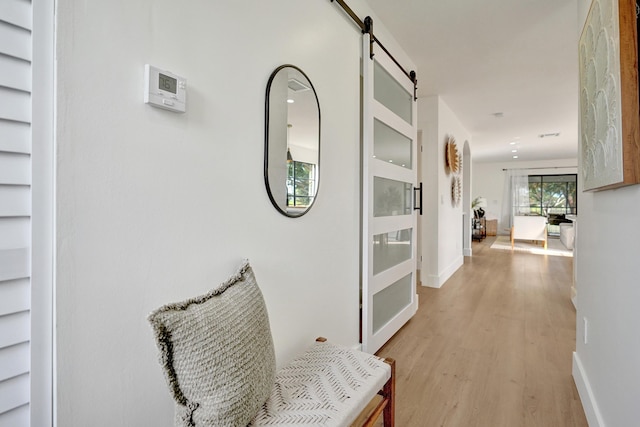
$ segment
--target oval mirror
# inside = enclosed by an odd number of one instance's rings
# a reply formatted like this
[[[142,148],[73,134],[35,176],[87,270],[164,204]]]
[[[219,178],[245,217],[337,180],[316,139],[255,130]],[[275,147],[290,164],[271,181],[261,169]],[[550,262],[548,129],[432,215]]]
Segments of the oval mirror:
[[[315,89],[304,72],[294,65],[281,65],[270,75],[266,91],[264,178],[269,198],[278,211],[289,217],[298,217],[305,214],[314,203],[317,193],[319,181],[320,141],[320,109]]]

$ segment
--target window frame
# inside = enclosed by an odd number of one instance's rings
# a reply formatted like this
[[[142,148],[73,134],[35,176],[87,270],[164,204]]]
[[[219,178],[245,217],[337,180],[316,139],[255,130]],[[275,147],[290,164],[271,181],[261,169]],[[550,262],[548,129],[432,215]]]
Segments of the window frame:
[[[573,206],[568,205],[568,200],[565,200],[565,204],[564,208],[552,208],[555,209],[564,209],[565,212],[559,214],[570,215],[577,215],[578,211],[578,200],[577,196],[578,192],[578,184],[577,173],[571,173],[569,174],[538,174],[528,175],[529,189],[529,207],[530,213],[534,209],[539,209],[539,214],[547,217],[552,213],[548,212],[545,212],[545,207],[543,203],[544,197],[543,198],[544,190],[544,184],[553,183],[566,183],[566,186],[575,182],[575,194]],[[531,187],[531,183],[539,183],[541,195],[539,205],[533,205],[531,202],[531,196],[532,192]],[[563,176],[571,176],[575,178],[575,181],[545,181],[545,177],[560,177]],[[532,179],[539,178],[539,182],[532,182]],[[568,188],[565,194],[569,194]]]
[[[293,161],[288,164],[287,177],[287,209],[295,209],[306,208],[312,205],[315,199],[317,183],[317,164],[293,160]],[[309,176],[313,177],[305,179],[309,184],[308,190],[309,190],[307,195],[298,195],[296,189],[297,191],[296,166],[298,164],[311,166],[311,172]],[[297,204],[296,201],[303,198],[309,201],[307,204]],[[290,183],[292,183],[292,192],[290,192]],[[293,176],[291,175],[291,171],[293,171]]]

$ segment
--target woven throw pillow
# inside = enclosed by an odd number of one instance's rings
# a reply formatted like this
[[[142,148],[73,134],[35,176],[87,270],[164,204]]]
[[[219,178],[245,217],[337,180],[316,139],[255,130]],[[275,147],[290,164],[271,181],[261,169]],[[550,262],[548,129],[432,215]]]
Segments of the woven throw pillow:
[[[160,361],[173,398],[177,402],[176,426],[246,426],[269,396],[274,383],[275,373],[275,356],[266,307],[249,262],[245,261],[236,274],[207,294],[178,303],[166,305],[152,312],[148,318],[152,326],[160,353]]]

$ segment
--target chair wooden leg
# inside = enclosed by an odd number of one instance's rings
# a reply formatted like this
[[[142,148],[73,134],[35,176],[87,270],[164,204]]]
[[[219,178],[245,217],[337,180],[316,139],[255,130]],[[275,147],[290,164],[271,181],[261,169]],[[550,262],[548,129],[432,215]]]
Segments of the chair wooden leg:
[[[383,415],[384,427],[395,427],[395,359],[386,358],[385,362],[391,365],[391,376],[385,385],[383,389],[383,396],[388,399],[388,402],[384,409]]]
[[[514,248],[514,227],[512,226],[510,230],[510,236],[512,251]]]

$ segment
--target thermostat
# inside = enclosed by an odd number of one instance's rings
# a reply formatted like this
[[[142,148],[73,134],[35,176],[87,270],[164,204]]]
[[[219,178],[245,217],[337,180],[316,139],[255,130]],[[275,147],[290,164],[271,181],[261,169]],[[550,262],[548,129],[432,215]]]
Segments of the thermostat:
[[[180,113],[186,112],[186,79],[167,71],[161,70],[146,63],[145,68],[145,81],[144,102],[153,106]]]

